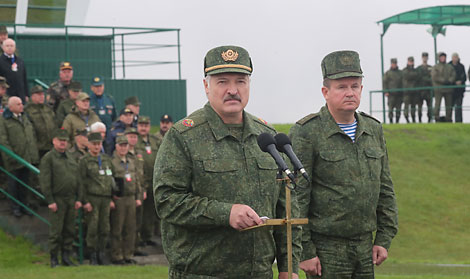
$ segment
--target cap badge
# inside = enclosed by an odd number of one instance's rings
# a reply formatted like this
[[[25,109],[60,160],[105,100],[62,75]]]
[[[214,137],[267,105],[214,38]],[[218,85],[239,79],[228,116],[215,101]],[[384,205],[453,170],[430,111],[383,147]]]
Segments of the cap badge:
[[[64,62],[64,66],[69,66],[71,64],[68,62]]]
[[[94,80],[95,82],[99,82],[100,80],[100,78],[99,77],[95,77]]]
[[[353,64],[353,60],[352,57],[344,55],[339,58],[340,62],[344,65],[351,65]]]
[[[238,57],[238,52],[234,51],[230,49],[222,53],[221,55],[223,59],[223,60],[227,62],[228,61],[236,61]]]
[[[187,127],[192,127],[194,125],[194,121],[190,119],[184,119],[182,122],[183,125]]]

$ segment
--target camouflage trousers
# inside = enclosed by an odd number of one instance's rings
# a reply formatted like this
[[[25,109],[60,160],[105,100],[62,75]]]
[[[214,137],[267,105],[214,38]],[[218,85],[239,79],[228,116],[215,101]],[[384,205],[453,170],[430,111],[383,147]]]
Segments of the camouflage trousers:
[[[71,251],[73,242],[75,235],[75,220],[76,216],[75,203],[75,199],[72,197],[54,197],[55,202],[57,205],[58,210],[55,212],[49,211],[49,218],[50,224],[49,231],[49,250],[51,254],[58,254],[59,250],[66,251]]]
[[[111,257],[113,261],[117,261],[131,258],[134,252],[136,224],[135,215],[136,217],[136,208],[135,195],[121,197],[115,201],[116,208],[111,214]]]
[[[396,119],[400,119],[399,118],[401,114],[401,106],[403,101],[403,97],[402,93],[396,92],[392,93],[390,93],[388,97],[389,119],[393,119],[394,111],[395,109]]]
[[[410,113],[410,107],[411,109],[411,116],[413,120],[415,119],[416,111],[416,109],[418,105],[420,97],[420,92],[418,91],[412,91],[408,92],[404,92],[404,115],[407,119]]]
[[[103,196],[93,196],[89,195],[88,198],[93,208],[91,212],[87,212],[86,218],[87,222],[87,234],[86,238],[87,246],[90,252],[104,251],[107,243],[110,231],[110,204],[111,198]]]
[[[434,114],[436,121],[439,121],[440,117],[440,111],[441,101],[443,97],[445,101],[445,118],[446,122],[451,122],[452,120],[452,107],[453,91],[445,91],[437,89],[435,91],[435,103]]]
[[[426,103],[428,120],[432,119],[433,112],[432,99],[431,91],[427,90],[425,91],[420,91],[420,97],[418,103],[418,116],[420,120],[422,116],[423,104],[425,101]]]
[[[374,268],[372,260],[372,234],[365,234],[353,240],[316,234],[312,236],[316,249],[316,251],[321,263],[322,271],[322,276],[306,276],[310,279],[314,278],[329,279],[342,279],[359,278],[363,279],[368,278],[374,278]]]

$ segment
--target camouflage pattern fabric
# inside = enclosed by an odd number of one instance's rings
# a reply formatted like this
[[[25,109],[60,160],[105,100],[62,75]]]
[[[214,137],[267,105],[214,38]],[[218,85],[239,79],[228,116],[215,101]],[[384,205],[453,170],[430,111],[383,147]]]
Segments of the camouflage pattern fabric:
[[[89,130],[89,127],[93,124],[100,121],[99,117],[97,116],[95,112],[89,109],[87,115],[83,115],[78,111],[77,107],[74,107],[71,113],[68,114],[64,120],[62,127],[69,133],[70,139],[70,143],[74,143],[74,137],[76,136],[77,130],[81,130],[85,129]]]
[[[404,91],[404,116],[408,119],[410,109],[411,107],[411,116],[413,120],[415,120],[416,108],[420,98],[420,91]],[[412,66],[408,66],[402,70],[403,82],[403,88],[413,88],[418,86],[419,82],[419,74],[417,70]]]
[[[432,117],[433,113],[432,108],[432,94],[431,90],[423,90],[418,92],[420,92],[420,98],[418,102],[418,118],[421,119],[422,115],[422,111],[423,103],[426,102],[426,104],[428,112],[427,111],[428,120],[433,118]],[[423,64],[419,66],[418,65],[417,69],[419,77],[419,82],[418,86],[421,87],[432,86],[431,74],[432,66],[430,65],[425,65]]]
[[[62,127],[64,120],[68,114],[72,112],[72,110],[75,105],[75,104],[74,100],[70,99],[66,99],[60,103],[56,111],[56,122],[58,127]]]
[[[31,102],[26,105],[24,110],[29,119],[33,125],[35,131],[37,142],[38,151],[42,152],[51,150],[52,146],[52,141],[53,133],[56,128],[55,114],[50,107],[44,104],[35,104]]]
[[[53,108],[54,112],[56,112],[58,107],[62,101],[63,101],[69,98],[68,87],[69,86],[64,84],[59,80],[54,82],[49,86],[49,87],[47,91],[48,99],[48,104]],[[70,81],[73,82],[75,81]]]
[[[383,78],[383,89],[386,93],[388,89],[392,89],[403,88],[403,76],[402,71],[398,69],[391,69],[386,72]],[[390,92],[388,97],[388,101],[389,119],[392,121],[394,114],[394,110],[397,123],[401,113],[401,106],[403,99],[403,92],[399,91],[397,92]]]

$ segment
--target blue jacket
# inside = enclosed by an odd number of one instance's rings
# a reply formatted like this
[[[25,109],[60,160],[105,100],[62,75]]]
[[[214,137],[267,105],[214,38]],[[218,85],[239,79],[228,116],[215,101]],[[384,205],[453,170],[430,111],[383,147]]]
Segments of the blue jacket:
[[[101,96],[97,96],[96,94],[90,94],[90,108],[98,115],[102,122],[106,125],[107,131],[109,131],[111,127],[113,122],[116,118],[116,110],[114,100],[110,97],[105,94]]]

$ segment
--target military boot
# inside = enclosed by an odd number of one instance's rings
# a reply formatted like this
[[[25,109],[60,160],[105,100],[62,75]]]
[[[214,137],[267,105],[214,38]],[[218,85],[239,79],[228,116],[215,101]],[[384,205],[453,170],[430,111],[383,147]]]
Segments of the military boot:
[[[398,125],[400,117],[398,115],[396,118],[396,122]]]
[[[410,123],[408,116],[405,116],[406,123]]]
[[[412,116],[412,122],[415,123],[416,123],[416,121],[415,116]]]
[[[90,265],[98,265],[97,254],[97,252],[93,251],[91,252],[90,253]]]
[[[109,265],[108,260],[107,262],[106,256],[104,251],[100,251],[97,253],[98,257],[98,264],[101,265]]]
[[[418,117],[419,123],[422,123],[422,117],[420,114]]]
[[[78,266],[73,262],[71,261],[70,256],[70,251],[63,251],[62,256],[62,264],[65,266]]]
[[[393,124],[393,117],[391,117],[389,118],[390,124]]]
[[[57,255],[53,253],[51,253],[50,256],[50,262],[51,268],[54,268],[59,264],[58,261]]]

